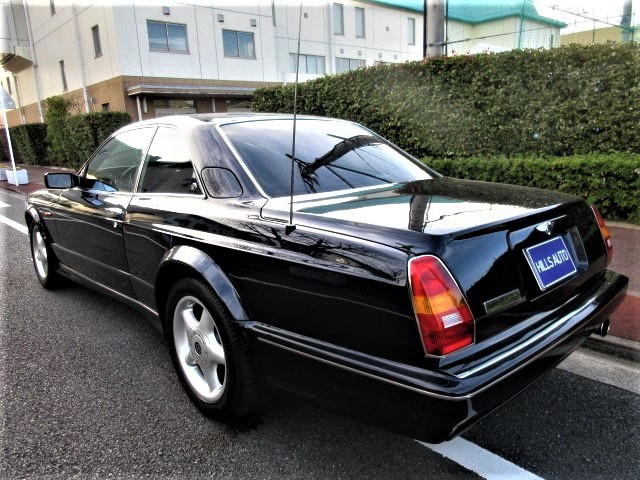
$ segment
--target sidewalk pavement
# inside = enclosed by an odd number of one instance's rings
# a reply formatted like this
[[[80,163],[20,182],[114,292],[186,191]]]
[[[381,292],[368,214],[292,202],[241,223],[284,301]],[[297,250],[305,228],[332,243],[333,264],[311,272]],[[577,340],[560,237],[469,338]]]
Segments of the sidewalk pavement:
[[[591,336],[584,346],[604,353],[611,354],[631,361],[640,362],[640,226],[621,222],[608,221],[607,225],[614,245],[614,254],[610,269],[627,276],[630,280],[627,296],[622,304],[611,317],[611,325],[608,336],[604,338],[595,335]],[[48,172],[72,170],[55,167],[48,167],[21,165],[28,173],[29,184],[15,186],[6,181],[0,181],[0,188],[10,190],[25,195],[44,187],[43,175]]]

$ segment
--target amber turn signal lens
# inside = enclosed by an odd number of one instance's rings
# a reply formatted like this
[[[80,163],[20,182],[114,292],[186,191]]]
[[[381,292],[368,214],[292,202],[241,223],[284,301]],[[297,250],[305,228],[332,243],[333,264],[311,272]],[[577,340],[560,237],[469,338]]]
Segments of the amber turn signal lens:
[[[613,257],[613,246],[611,238],[602,216],[596,206],[592,205],[591,207],[594,214],[600,230],[606,249],[606,263],[607,267],[611,262]]]

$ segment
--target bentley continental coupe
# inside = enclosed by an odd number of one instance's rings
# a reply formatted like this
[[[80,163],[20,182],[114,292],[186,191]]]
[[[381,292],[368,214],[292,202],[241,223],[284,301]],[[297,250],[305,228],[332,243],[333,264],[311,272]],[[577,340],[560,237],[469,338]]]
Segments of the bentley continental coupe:
[[[29,195],[25,207],[35,273],[44,288],[55,288],[68,279],[115,297],[147,314],[166,338],[177,376],[193,403],[211,418],[228,421],[247,415],[276,393],[294,395],[341,413],[430,443],[454,438],[550,370],[593,334],[606,335],[610,315],[623,299],[629,279],[606,269],[612,254],[611,240],[598,210],[579,197],[551,191],[444,177],[365,127],[343,120],[301,116],[297,117],[295,150],[292,145],[293,117],[273,114],[215,114],[161,118],[132,124],[112,134],[76,173],[48,173],[44,189]]]

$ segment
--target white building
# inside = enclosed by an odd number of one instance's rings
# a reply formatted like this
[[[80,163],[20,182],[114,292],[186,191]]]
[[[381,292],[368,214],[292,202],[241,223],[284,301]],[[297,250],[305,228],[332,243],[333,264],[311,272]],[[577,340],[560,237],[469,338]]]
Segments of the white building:
[[[250,99],[255,88],[292,82],[294,77],[300,15],[299,2],[288,0],[75,0],[0,0],[0,65],[3,69],[0,80],[16,101],[18,109],[10,113],[10,125],[42,121],[43,99],[57,95],[73,98],[82,111],[127,110],[135,120],[175,113],[230,111],[250,108]],[[400,62],[422,59],[423,29],[423,0],[339,0],[303,1],[300,40],[300,76],[302,80],[385,62]],[[469,33],[483,23],[455,17],[453,8],[450,15],[449,30],[457,35]],[[551,41],[525,42],[525,46],[551,47],[559,38],[559,26],[554,26]],[[465,43],[457,52],[467,53],[474,45]],[[532,21],[524,18],[523,8],[518,21]],[[474,0],[455,0],[468,3]]]

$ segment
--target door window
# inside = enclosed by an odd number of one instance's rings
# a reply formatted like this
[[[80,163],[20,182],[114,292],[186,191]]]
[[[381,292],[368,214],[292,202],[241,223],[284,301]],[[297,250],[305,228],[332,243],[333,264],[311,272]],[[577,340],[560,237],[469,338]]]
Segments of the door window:
[[[85,189],[98,190],[109,192],[132,192],[134,189],[137,171],[142,159],[142,155],[148,145],[153,131],[151,127],[124,132],[114,137],[101,147],[88,164],[81,179],[81,187]]]
[[[145,164],[142,175],[139,192],[147,193],[202,194],[196,180],[191,159],[187,148],[180,134],[172,128],[166,127],[159,127],[154,137],[146,157]]]

